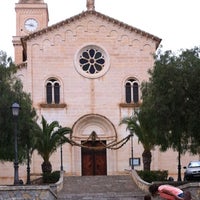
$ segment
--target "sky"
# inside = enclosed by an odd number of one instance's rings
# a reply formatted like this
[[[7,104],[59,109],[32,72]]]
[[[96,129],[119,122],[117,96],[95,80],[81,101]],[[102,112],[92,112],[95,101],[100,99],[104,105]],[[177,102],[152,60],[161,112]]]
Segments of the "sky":
[[[200,45],[200,14],[199,10],[200,6],[200,0],[95,0],[95,10],[101,13],[134,27],[142,30],[158,37],[162,39],[161,46],[162,44],[162,50],[171,50],[175,53],[181,49],[189,49]],[[14,57],[14,51],[12,43],[12,36],[15,36],[16,21],[15,16],[15,3],[18,3],[18,0],[1,0],[0,5],[0,49],[6,52],[8,56]],[[43,0],[48,4],[49,14],[49,26],[56,23],[78,14],[86,10],[86,0]]]

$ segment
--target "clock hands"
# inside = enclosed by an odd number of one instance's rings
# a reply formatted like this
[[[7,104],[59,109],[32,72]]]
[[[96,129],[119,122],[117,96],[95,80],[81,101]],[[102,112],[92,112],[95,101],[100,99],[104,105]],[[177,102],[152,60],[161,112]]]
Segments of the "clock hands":
[[[34,27],[35,25],[32,23],[25,23],[26,26]]]
[[[28,19],[26,20],[24,25],[27,30],[33,32],[31,31],[35,31],[37,29],[38,23],[35,19],[29,18],[31,19]]]

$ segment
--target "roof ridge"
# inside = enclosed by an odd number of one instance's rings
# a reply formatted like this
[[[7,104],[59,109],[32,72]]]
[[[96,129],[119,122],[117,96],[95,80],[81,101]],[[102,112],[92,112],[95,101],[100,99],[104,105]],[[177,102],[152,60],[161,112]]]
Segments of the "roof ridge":
[[[61,26],[62,25],[72,22],[82,17],[90,14],[95,15],[115,24],[118,24],[119,26],[123,26],[125,29],[136,32],[137,33],[147,37],[147,38],[151,38],[151,39],[156,41],[157,45],[155,46],[158,47],[161,41],[162,40],[158,37],[133,26],[129,25],[126,23],[120,21],[116,19],[101,13],[94,10],[87,10],[78,14],[66,19],[52,25],[35,32],[23,37],[22,40],[23,41],[25,41],[38,35],[40,35],[49,30],[51,30]]]

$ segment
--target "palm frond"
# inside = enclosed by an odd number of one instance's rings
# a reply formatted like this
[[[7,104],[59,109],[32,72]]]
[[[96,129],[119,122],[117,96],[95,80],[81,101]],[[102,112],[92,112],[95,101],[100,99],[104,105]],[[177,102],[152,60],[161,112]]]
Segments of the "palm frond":
[[[42,117],[42,123],[41,121],[42,126],[36,133],[36,148],[38,152],[39,156],[40,154],[41,156],[45,162],[49,161],[50,156],[55,152],[58,146],[67,142],[70,143],[69,137],[68,139],[66,136],[66,134],[70,134],[72,131],[72,129],[67,127],[61,127],[57,121],[54,121],[49,124],[47,122],[43,116]]]

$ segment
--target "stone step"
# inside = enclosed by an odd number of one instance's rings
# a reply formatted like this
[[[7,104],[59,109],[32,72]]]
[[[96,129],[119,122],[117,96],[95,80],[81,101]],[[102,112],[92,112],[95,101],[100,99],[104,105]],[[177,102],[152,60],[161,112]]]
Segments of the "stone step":
[[[144,197],[145,193],[140,190],[133,181],[130,175],[118,175],[114,176],[74,176],[64,177],[64,181],[63,188],[58,194],[58,200],[69,200],[67,199],[76,200],[89,200],[93,199],[104,200],[140,200],[144,199]]]
[[[64,197],[59,197],[58,200],[142,200],[145,198],[142,196],[136,196],[126,195],[128,196],[124,195],[116,195],[118,194],[112,195],[105,195],[97,194],[93,195],[89,194],[91,195],[84,194],[80,195],[81,194],[77,195],[79,194],[75,195],[67,195]]]

